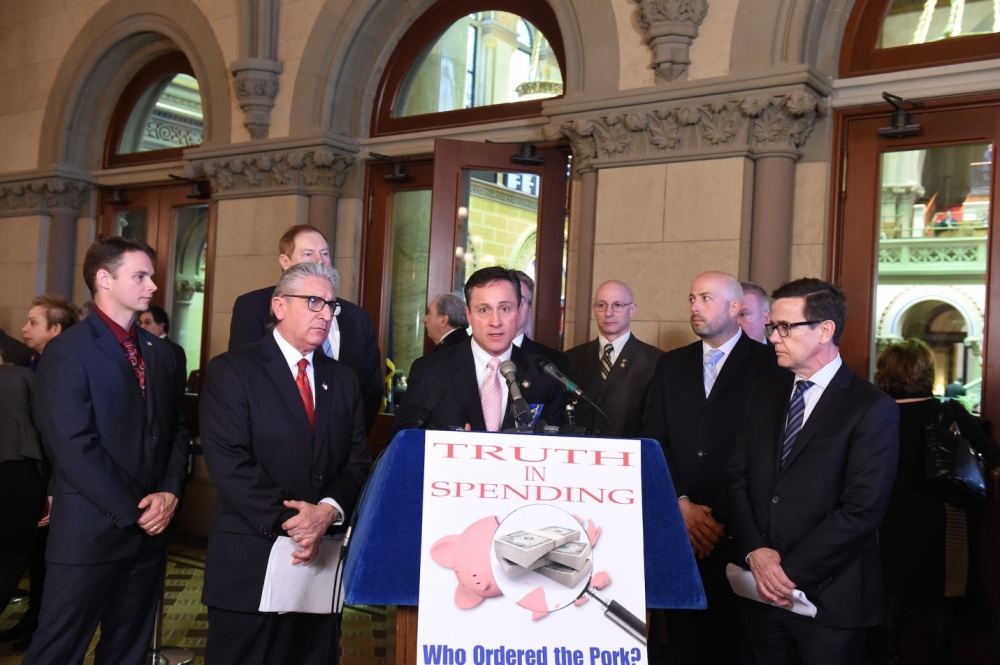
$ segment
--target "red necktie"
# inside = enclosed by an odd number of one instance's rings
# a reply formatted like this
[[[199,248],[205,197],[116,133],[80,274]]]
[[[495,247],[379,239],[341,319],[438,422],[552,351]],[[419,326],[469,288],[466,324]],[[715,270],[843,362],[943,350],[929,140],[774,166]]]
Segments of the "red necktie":
[[[314,404],[308,376],[306,370],[309,364],[308,360],[304,358],[298,362],[298,373],[296,379],[296,383],[307,415],[309,419],[312,431],[315,433],[315,415]]]
[[[145,400],[145,365],[144,360],[138,353],[133,337],[129,335],[123,340],[122,344],[126,352],[127,359],[133,370],[139,382],[140,387],[143,400]]]

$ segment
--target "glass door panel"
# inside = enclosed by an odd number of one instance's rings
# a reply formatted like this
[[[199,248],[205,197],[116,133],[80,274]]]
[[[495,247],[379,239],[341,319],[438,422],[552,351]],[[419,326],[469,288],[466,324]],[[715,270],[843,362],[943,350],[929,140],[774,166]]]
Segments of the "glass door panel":
[[[208,246],[207,242],[209,214],[208,204],[201,204],[174,208],[173,241],[172,301],[170,305],[170,339],[183,347],[188,360],[187,372],[198,368],[201,356],[204,326],[205,298]]]
[[[971,411],[981,410],[983,337],[987,313],[986,281],[989,234],[992,144],[979,142],[883,153],[881,171],[881,203],[874,319],[874,358],[891,342],[909,338],[921,339],[933,349],[936,368],[934,394],[962,400]]]

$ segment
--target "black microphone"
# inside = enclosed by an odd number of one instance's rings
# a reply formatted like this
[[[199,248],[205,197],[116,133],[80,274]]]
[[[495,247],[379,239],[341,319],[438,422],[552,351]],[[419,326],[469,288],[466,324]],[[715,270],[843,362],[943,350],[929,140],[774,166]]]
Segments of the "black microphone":
[[[516,375],[516,366],[512,361],[508,360],[500,364],[499,370],[507,382],[512,402],[512,409],[515,423],[517,427],[524,427],[529,428],[533,426],[534,422],[534,417],[528,404],[521,394]]]
[[[537,369],[557,382],[568,392],[589,401],[577,384],[558,370],[552,362],[546,358],[542,357],[538,357],[535,363]]]
[[[418,417],[413,429],[426,429],[430,423],[433,416],[433,412],[441,402],[447,389],[447,386],[440,386],[436,392],[432,394],[425,404]]]

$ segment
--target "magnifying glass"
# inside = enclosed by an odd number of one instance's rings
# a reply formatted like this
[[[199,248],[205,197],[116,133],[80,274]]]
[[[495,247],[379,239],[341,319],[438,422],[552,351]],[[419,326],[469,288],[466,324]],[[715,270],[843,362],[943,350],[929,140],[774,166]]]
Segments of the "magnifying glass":
[[[617,625],[643,645],[646,645],[646,623],[637,617],[615,600],[607,601],[600,597],[588,586],[580,596],[589,595],[605,609],[604,616]]]

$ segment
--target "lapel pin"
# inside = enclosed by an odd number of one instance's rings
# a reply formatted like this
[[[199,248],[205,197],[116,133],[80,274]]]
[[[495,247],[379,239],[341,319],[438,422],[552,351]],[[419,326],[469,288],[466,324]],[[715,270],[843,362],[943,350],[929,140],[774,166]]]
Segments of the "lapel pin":
[[[328,387],[326,382],[322,383],[322,387],[324,390],[328,390]]]
[[[627,366],[628,362],[628,359],[622,359],[620,363],[620,365],[623,369]]]
[[[147,341],[147,345],[151,347],[152,345],[153,344],[149,341]]]
[[[523,380],[521,383],[522,387],[526,389],[530,387],[530,381],[526,380]]]

